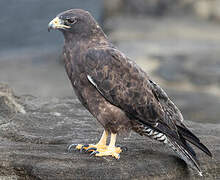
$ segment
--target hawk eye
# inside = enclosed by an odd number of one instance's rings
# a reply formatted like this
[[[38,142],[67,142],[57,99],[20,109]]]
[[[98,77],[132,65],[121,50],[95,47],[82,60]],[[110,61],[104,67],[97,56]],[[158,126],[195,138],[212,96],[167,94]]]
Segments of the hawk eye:
[[[70,24],[72,24],[76,22],[76,18],[69,18],[65,20]]]

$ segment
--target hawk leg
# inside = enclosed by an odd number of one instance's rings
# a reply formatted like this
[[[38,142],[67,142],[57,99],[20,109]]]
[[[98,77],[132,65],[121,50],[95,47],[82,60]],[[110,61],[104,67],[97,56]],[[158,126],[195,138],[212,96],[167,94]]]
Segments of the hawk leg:
[[[117,159],[121,158],[120,157],[120,155],[119,155],[122,151],[123,150],[119,147],[116,147],[115,145],[116,139],[116,135],[118,134],[115,134],[111,133],[111,137],[109,146],[106,147],[108,148],[102,149],[98,149],[95,151],[91,153],[91,155],[100,156],[111,156],[116,158]]]
[[[76,147],[76,149],[83,151],[81,150],[85,150],[89,152],[98,150],[99,149],[106,149],[107,147],[106,143],[107,143],[108,132],[104,130],[104,131],[101,138],[97,144],[85,144],[87,145],[80,144],[79,143]]]

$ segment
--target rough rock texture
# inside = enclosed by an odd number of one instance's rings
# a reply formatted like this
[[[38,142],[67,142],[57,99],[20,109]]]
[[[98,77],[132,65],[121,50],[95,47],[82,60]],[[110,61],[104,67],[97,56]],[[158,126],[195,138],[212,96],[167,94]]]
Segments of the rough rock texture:
[[[118,144],[128,147],[128,151],[122,153],[120,160],[116,160],[110,157],[100,158],[102,157],[91,157],[87,154],[76,151],[68,152],[66,150],[67,145],[73,143],[92,143],[97,142],[102,132],[102,128],[97,124],[95,119],[81,106],[77,100],[71,98],[59,99],[55,98],[49,99],[42,99],[29,96],[23,96],[17,102],[24,106],[26,114],[18,113],[12,118],[7,118],[0,116],[0,147],[1,151],[0,156],[0,178],[17,179],[49,179],[53,180],[70,179],[178,179],[201,179],[193,170],[187,168],[186,164],[178,158],[166,147],[159,143],[132,133],[130,137],[125,139],[119,139]],[[214,155],[213,160],[196,150],[201,161],[201,166],[204,172],[205,179],[220,179],[220,125],[206,124],[202,124],[187,122],[188,126],[193,127],[192,131],[198,135],[201,139],[210,149]]]
[[[15,96],[12,89],[6,84],[0,83],[0,113],[0,117],[5,118],[13,118],[14,115],[18,112],[25,114],[26,113],[23,107],[24,106],[22,106],[16,102],[19,98]]]

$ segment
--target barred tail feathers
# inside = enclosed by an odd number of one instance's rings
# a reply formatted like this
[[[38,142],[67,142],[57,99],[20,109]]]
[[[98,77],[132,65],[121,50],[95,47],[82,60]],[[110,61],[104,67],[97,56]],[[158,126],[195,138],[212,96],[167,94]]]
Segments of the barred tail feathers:
[[[189,166],[198,171],[199,175],[202,176],[202,172],[198,161],[196,155],[195,150],[194,152],[193,148],[185,141],[189,139],[185,138],[186,136],[186,134],[184,134],[184,137],[181,133],[177,134],[176,132],[169,131],[171,130],[166,128],[169,128],[162,124],[160,124],[156,127],[151,127],[145,124],[142,130],[143,135],[144,135],[151,138],[152,139],[162,142],[170,147],[173,151],[177,153],[178,156],[186,162]],[[199,139],[194,135],[191,132],[190,136],[194,137],[194,141],[192,140],[188,142],[191,142],[193,145],[195,140],[197,143]],[[206,147],[205,152],[209,152]],[[200,147],[205,147],[204,145]]]

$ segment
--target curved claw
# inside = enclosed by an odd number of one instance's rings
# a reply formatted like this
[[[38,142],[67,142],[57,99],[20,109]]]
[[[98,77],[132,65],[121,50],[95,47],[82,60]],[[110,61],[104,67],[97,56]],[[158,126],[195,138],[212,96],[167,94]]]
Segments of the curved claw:
[[[121,146],[117,145],[116,147],[119,147],[121,150],[121,152],[125,152],[129,150],[128,149],[126,146]]]
[[[99,153],[98,151],[94,151],[89,155],[92,156]]]
[[[86,144],[81,147],[85,148],[83,147],[89,147],[89,144]]]
[[[124,152],[128,151],[128,148],[124,146],[125,147],[121,147],[122,152]]]
[[[92,147],[87,149],[86,148],[86,152],[91,151],[96,151],[98,149],[94,147]]]
[[[77,144],[72,144],[67,147],[67,151],[70,152],[73,147],[75,146],[76,148]]]
[[[89,145],[85,144],[87,145],[84,145],[80,148],[80,152],[83,152],[83,149],[84,151],[86,147],[89,147]]]
[[[117,155],[119,156],[115,159],[119,160],[120,158],[120,154]]]

